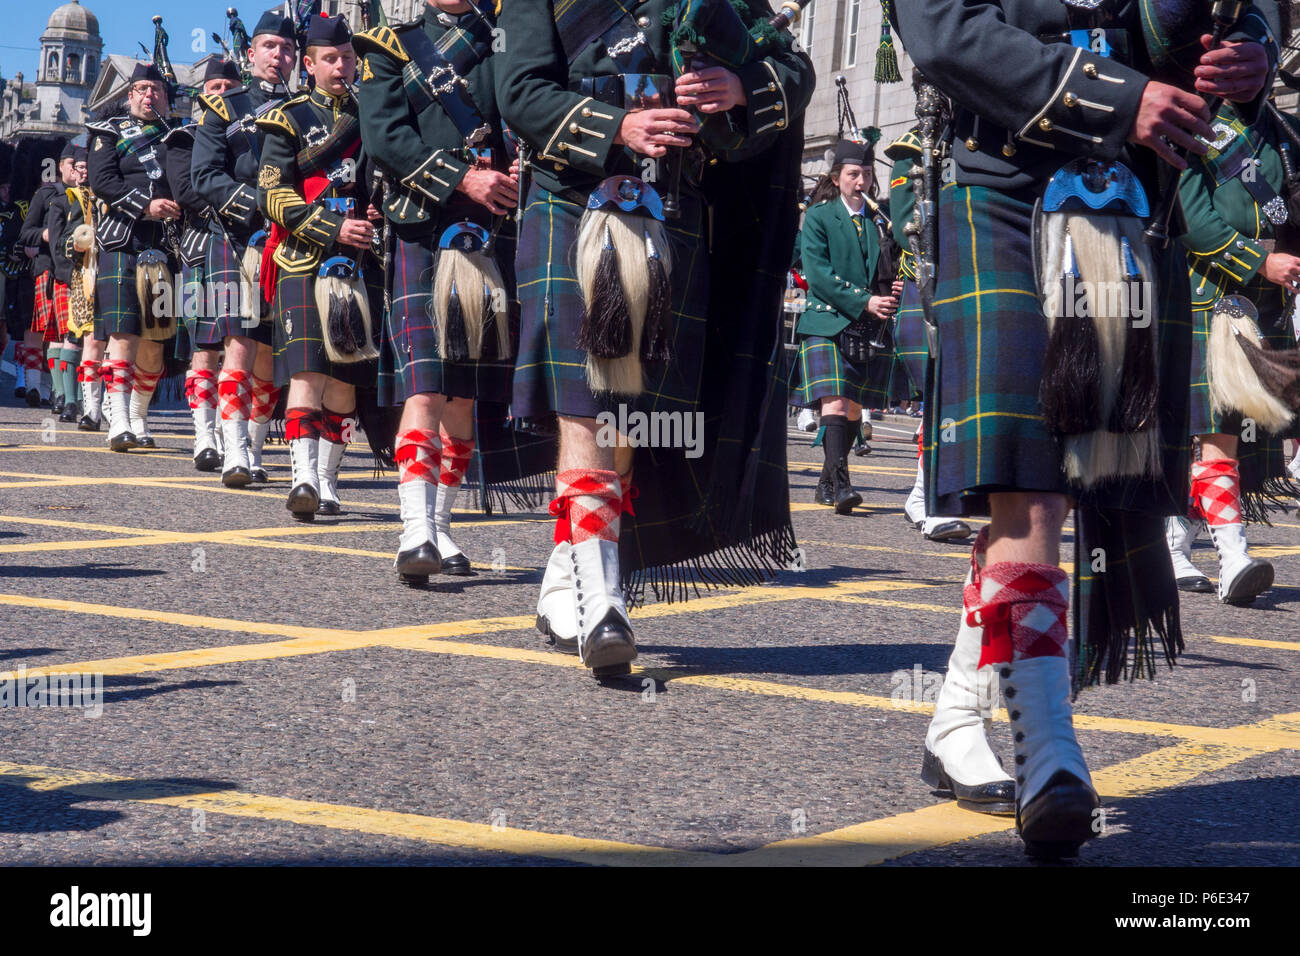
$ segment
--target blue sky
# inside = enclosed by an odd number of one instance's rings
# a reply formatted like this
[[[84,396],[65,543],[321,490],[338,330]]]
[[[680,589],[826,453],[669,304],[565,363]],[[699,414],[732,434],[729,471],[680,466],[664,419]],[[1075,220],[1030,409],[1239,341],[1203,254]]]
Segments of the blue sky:
[[[226,8],[235,6],[250,32],[262,11],[273,6],[275,0],[81,0],[81,4],[98,17],[105,54],[140,55],[138,43],[143,42],[151,51],[153,42],[152,16],[161,15],[170,40],[169,51],[174,62],[183,63],[193,62],[217,46],[209,36],[214,31],[226,35]],[[34,79],[38,67],[39,39],[53,10],[62,5],[63,0],[3,0],[5,9],[0,21],[0,74],[9,79],[21,69],[28,81]],[[192,31],[199,28],[208,46],[201,52],[192,52]]]

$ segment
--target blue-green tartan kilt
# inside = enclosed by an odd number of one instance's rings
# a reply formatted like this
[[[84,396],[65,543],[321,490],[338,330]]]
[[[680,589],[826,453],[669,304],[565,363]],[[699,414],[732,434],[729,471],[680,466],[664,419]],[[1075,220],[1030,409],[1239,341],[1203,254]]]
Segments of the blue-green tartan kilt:
[[[797,364],[797,384],[793,389],[792,405],[818,408],[823,399],[845,397],[868,408],[881,408],[886,406],[889,371],[893,359],[892,352],[882,352],[872,358],[865,369],[847,362],[835,342],[828,338],[817,336],[800,336]]]
[[[136,289],[136,253],[125,251],[101,251],[99,255],[95,297],[95,317],[94,338],[106,342],[111,335],[143,335],[141,308]],[[175,262],[168,262],[174,276],[180,274]]]
[[[304,373],[319,373],[358,387],[375,387],[377,378],[377,360],[338,364],[332,363],[324,350],[322,321],[315,300],[316,270],[299,274],[288,274],[281,268],[277,277],[276,297],[274,307],[274,363],[275,385],[282,387],[287,386],[292,375]],[[382,289],[377,266],[371,264],[364,268],[364,278],[370,304],[372,321],[372,335],[382,337]]]
[[[576,346],[584,306],[576,276],[574,256],[583,207],[532,183],[520,229],[516,271],[521,314],[520,342],[512,386],[512,414],[517,418],[548,418],[553,414],[590,419],[621,404],[645,411],[693,411],[698,401],[706,336],[706,315],[709,292],[707,248],[703,240],[703,206],[698,196],[683,188],[681,198],[681,217],[667,222],[672,255],[672,362],[644,365],[644,392],[634,400],[606,393],[594,393],[587,383],[584,352]]]
[[[213,235],[209,240],[205,262],[207,288],[214,308],[212,315],[204,315],[199,321],[195,342],[204,347],[221,348],[226,337],[245,337],[267,345],[272,344],[272,322],[259,285],[247,291],[242,286],[241,261],[247,247],[223,235]],[[256,296],[261,307],[262,318],[257,324],[245,326],[239,307],[245,296]]]
[[[201,317],[189,313],[196,310],[185,307],[178,318],[174,349],[174,359],[187,363],[191,360],[195,349],[195,333]],[[204,266],[193,267],[183,264],[181,272],[182,290],[182,304],[189,303],[193,294],[201,301],[204,278]]]
[[[920,296],[915,281],[911,279],[904,279],[904,288],[895,322],[894,339],[896,364],[895,373],[905,378],[905,383],[912,394],[923,394],[925,389],[926,366],[930,357]],[[903,388],[891,387],[891,393],[901,393]]]
[[[391,307],[380,348],[378,388],[379,404],[387,406],[400,405],[413,394],[430,393],[503,404],[509,404],[514,363],[510,359],[456,362],[444,361],[439,354],[438,332],[431,308],[435,258],[432,246],[436,236],[421,242],[408,242],[397,238],[392,267]],[[496,242],[498,253],[497,258],[509,298],[514,298],[513,265],[515,244],[513,237],[498,236]],[[518,329],[511,329],[511,343],[518,340]]]
[[[939,205],[939,258],[935,306],[939,327],[939,355],[935,357],[934,394],[927,396],[925,427],[929,510],[933,515],[987,515],[989,492],[1031,491],[1072,494],[1062,468],[1061,446],[1045,425],[1038,395],[1049,333],[1037,290],[1030,243],[1033,196],[1026,191],[1014,195],[986,187],[950,184],[942,187]],[[1159,482],[1118,481],[1106,486],[1101,503],[1174,515],[1185,510],[1190,441],[1186,427],[1191,328],[1185,258],[1178,242],[1157,257],[1160,391],[1159,403],[1163,477]]]

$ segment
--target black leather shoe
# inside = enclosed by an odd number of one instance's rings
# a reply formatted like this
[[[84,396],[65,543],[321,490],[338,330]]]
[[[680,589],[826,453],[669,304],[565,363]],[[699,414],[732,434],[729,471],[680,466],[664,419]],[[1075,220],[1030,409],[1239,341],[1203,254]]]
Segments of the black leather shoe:
[[[150,435],[146,435],[138,439],[139,447],[153,449],[157,447],[154,438]]]
[[[17,399],[21,399],[25,398],[27,390],[23,385],[16,385],[14,392],[14,397]]]
[[[555,649],[564,653],[576,655],[579,653],[579,643],[576,636],[571,638],[561,636],[555,633],[550,627],[548,618],[540,615],[536,619],[536,627],[538,631],[548,638],[548,644],[553,645]]]
[[[52,413],[56,415],[61,415],[67,402],[62,395],[54,394],[51,399],[50,408]]]
[[[834,508],[837,514],[846,515],[851,513],[853,508],[861,504],[863,499],[854,489],[849,479],[847,460],[840,460],[835,472],[834,495]]]
[[[858,441],[853,448],[853,455],[860,457],[866,456],[871,454],[871,446],[865,441]]]
[[[831,480],[827,478],[822,478],[817,485],[815,495],[815,503],[826,506],[834,506],[834,499],[833,484]]]
[[[1094,829],[1095,813],[1101,802],[1093,788],[1066,770],[1059,770],[1033,799],[1017,811],[1017,828],[1028,856],[1041,859],[1071,858],[1077,856],[1080,845],[1098,834]]]
[[[215,448],[206,448],[200,452],[194,458],[195,467],[198,471],[205,472],[211,472],[219,468],[222,463],[222,456],[216,452]]]
[[[82,431],[92,432],[96,432],[100,431],[101,425],[99,421],[92,418],[88,415],[83,415],[78,423],[78,429]]]
[[[1211,593],[1215,591],[1215,587],[1209,579],[1202,575],[1191,575],[1176,579],[1177,587],[1181,590],[1186,592],[1201,593]]]
[[[63,423],[72,423],[77,421],[79,409],[75,402],[69,402],[64,405],[59,416],[59,421]]]
[[[33,408],[40,407],[41,403],[41,397],[38,389],[33,388],[26,390],[26,399],[28,406]]]
[[[994,815],[1015,815],[1015,784],[1013,780],[999,781],[973,786],[966,786],[952,780],[944,770],[941,761],[926,748],[921,769],[921,779],[936,790],[951,792],[956,799],[958,806],[967,810]]]
[[[341,510],[340,503],[336,501],[321,499],[317,509],[318,514],[326,516],[336,516],[341,514]]]
[[[580,641],[579,653],[584,665],[591,669],[596,679],[623,676],[631,672],[630,662],[637,657],[636,647],[630,626],[616,610],[611,608],[604,617],[592,630],[585,641]]]
[[[394,568],[403,582],[410,584],[426,584],[430,575],[439,574],[442,569],[442,562],[433,543],[427,541],[416,548],[400,552],[396,557]]]
[[[926,539],[938,542],[944,541],[965,540],[971,536],[972,530],[969,525],[959,520],[954,519],[949,521],[944,521],[923,535]]]
[[[222,481],[223,485],[229,488],[241,488],[249,484],[251,479],[250,472],[245,468],[237,466],[231,469],[224,471],[222,475]]]
[[[250,477],[253,482],[262,483],[266,483],[270,480],[265,469],[260,467],[255,467],[250,469]]]
[[[115,452],[124,452],[140,446],[136,437],[131,431],[126,431],[114,437],[110,440],[110,449]]]
[[[319,493],[311,484],[303,483],[296,486],[290,491],[286,504],[287,509],[291,511],[296,519],[300,521],[310,522],[314,519],[319,503]]]
[[[460,576],[473,576],[470,560],[463,552],[441,559],[441,573],[445,575]]]

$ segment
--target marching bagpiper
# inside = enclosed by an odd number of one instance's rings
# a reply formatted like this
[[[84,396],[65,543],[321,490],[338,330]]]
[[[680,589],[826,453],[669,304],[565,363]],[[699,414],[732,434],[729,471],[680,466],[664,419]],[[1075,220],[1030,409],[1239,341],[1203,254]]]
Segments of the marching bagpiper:
[[[33,195],[20,234],[20,240],[29,255],[34,294],[31,323],[24,337],[27,389],[26,399],[30,407],[58,404],[59,390],[53,386],[53,375],[58,359],[54,352],[61,337],[57,326],[54,276],[46,220],[51,203],[69,187],[75,185],[73,169],[75,147],[68,142],[58,159],[58,181],[43,182]]]
[[[207,94],[199,98],[203,111],[195,136],[192,172],[195,191],[216,211],[206,224],[210,234],[204,266],[205,279],[216,314],[201,316],[196,332],[196,363],[192,394],[196,420],[214,421],[219,399],[224,458],[221,462],[223,484],[233,487],[268,480],[261,456],[279,393],[274,381],[271,320],[258,280],[260,256],[266,237],[265,220],[258,206],[257,185],[261,140],[255,121],[288,97],[287,79],[292,72],[296,49],[293,22],[276,10],[265,12],[257,23],[248,50],[250,82],[218,95]],[[219,377],[215,365],[216,351],[225,348]]]
[[[106,341],[111,379],[108,384],[111,413],[110,448],[119,452],[156,445],[146,426],[148,407],[164,369],[164,342],[175,334],[173,277],[179,273],[177,222],[182,214],[165,175],[168,85],[155,64],[137,63],[128,84],[127,115],[86,124],[89,132],[89,183],[104,209],[94,229],[99,252],[96,291],[95,338]]]
[[[356,59],[347,22],[341,17],[314,17],[308,30],[304,63],[316,82],[311,92],[294,97],[256,120],[263,139],[258,177],[259,207],[273,225],[261,263],[261,285],[273,308],[276,385],[289,387],[285,435],[289,444],[293,473],[287,507],[297,520],[312,521],[317,512],[339,514],[337,474],[351,430],[348,420],[356,411],[356,386],[370,386],[376,381],[378,319],[382,314],[381,263],[372,246],[377,232],[367,216],[375,214],[367,188],[357,103],[350,87],[356,75]]]
[[[420,19],[393,29],[381,26],[353,38],[365,60],[358,94],[366,153],[396,183],[382,207],[392,232],[391,304],[380,363],[380,404],[403,406],[396,442],[403,530],[394,567],[404,581],[419,583],[434,573],[471,574],[470,561],[450,536],[451,510],[475,447],[474,402],[509,403],[513,363],[509,303],[514,299],[514,231],[507,217],[517,206],[518,176],[506,155],[506,143],[497,106],[492,17],[465,0],[429,0]],[[415,69],[423,82],[413,86],[406,77]]]
[[[83,304],[78,300],[79,309],[73,310],[73,282],[81,277],[73,275],[77,264],[67,250],[68,224],[74,206],[80,206],[82,200],[80,188],[87,174],[87,150],[83,147],[70,146],[71,171],[61,176],[65,189],[48,203],[44,230],[51,259],[53,316],[52,320],[60,340],[50,345],[51,353],[57,353],[57,365],[52,370],[55,377],[55,390],[64,399],[59,418],[61,422],[77,422],[79,403],[78,388],[82,351],[80,340],[86,330],[83,324],[87,314]],[[78,295],[84,295],[84,289],[78,289]]]

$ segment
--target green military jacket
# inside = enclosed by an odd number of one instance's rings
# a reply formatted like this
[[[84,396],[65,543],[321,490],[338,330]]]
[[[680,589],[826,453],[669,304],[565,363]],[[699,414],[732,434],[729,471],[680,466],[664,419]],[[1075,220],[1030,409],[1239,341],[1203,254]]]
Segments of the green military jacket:
[[[401,39],[412,31],[423,30],[436,45],[455,24],[455,18],[440,14],[435,6],[426,5],[421,19],[392,28],[380,27],[354,35],[353,46],[363,57],[358,97],[362,137],[367,155],[396,183],[383,207],[384,216],[404,238],[435,233],[455,221],[471,218],[487,226],[492,213],[456,191],[472,163],[463,135],[441,105],[430,99],[417,113],[406,91],[404,72],[412,61]],[[497,68],[491,55],[463,76],[471,99],[491,131],[478,147],[493,149],[494,167],[503,172],[509,168],[496,94]]]
[[[805,307],[796,328],[800,334],[827,337],[835,336],[863,313],[873,293],[873,285],[880,248],[876,229],[868,209],[864,208],[864,226],[860,237],[843,202],[838,196],[811,207],[805,215],[800,241],[804,276],[809,285]]]
[[[915,193],[910,176],[911,169],[916,165],[921,153],[917,131],[913,128],[885,149],[885,155],[894,161],[889,176],[889,199],[894,239],[902,251],[899,264],[899,274],[902,278],[916,280],[915,261],[908,238],[904,230],[905,225],[912,220],[915,207]]]
[[[1263,193],[1285,195],[1284,171],[1278,147],[1285,135],[1267,111],[1254,126],[1246,126],[1240,112],[1225,103],[1212,124],[1218,136],[1207,156],[1194,158],[1180,183],[1180,197],[1187,231],[1181,238],[1188,252],[1193,309],[1209,309],[1222,294],[1244,293],[1259,305],[1280,305],[1282,289],[1264,278],[1261,269],[1278,232],[1263,210]],[[1255,176],[1257,199],[1243,180],[1243,176]],[[1300,149],[1292,148],[1293,161],[1300,165]],[[1300,129],[1300,123],[1285,117],[1292,129]],[[1254,166],[1246,171],[1243,160]],[[1300,255],[1300,249],[1285,250]]]
[[[606,177],[621,173],[652,180],[655,167],[649,160],[613,143],[627,110],[584,94],[578,89],[583,78],[614,76],[622,71],[598,37],[569,60],[554,22],[556,0],[510,0],[503,4],[498,26],[506,39],[500,91],[501,111],[507,123],[533,150],[532,172],[539,185],[553,192],[573,189],[585,194]],[[735,68],[748,102],[732,110],[727,118],[744,139],[739,151],[748,156],[770,147],[795,116],[800,115],[812,95],[815,79],[810,61],[802,54],[784,48],[766,58]],[[669,0],[623,0],[654,58],[654,72],[671,76],[669,26],[663,21],[674,4]],[[756,16],[768,17],[766,0],[753,0],[748,7]],[[557,0],[570,7],[574,0]]]

